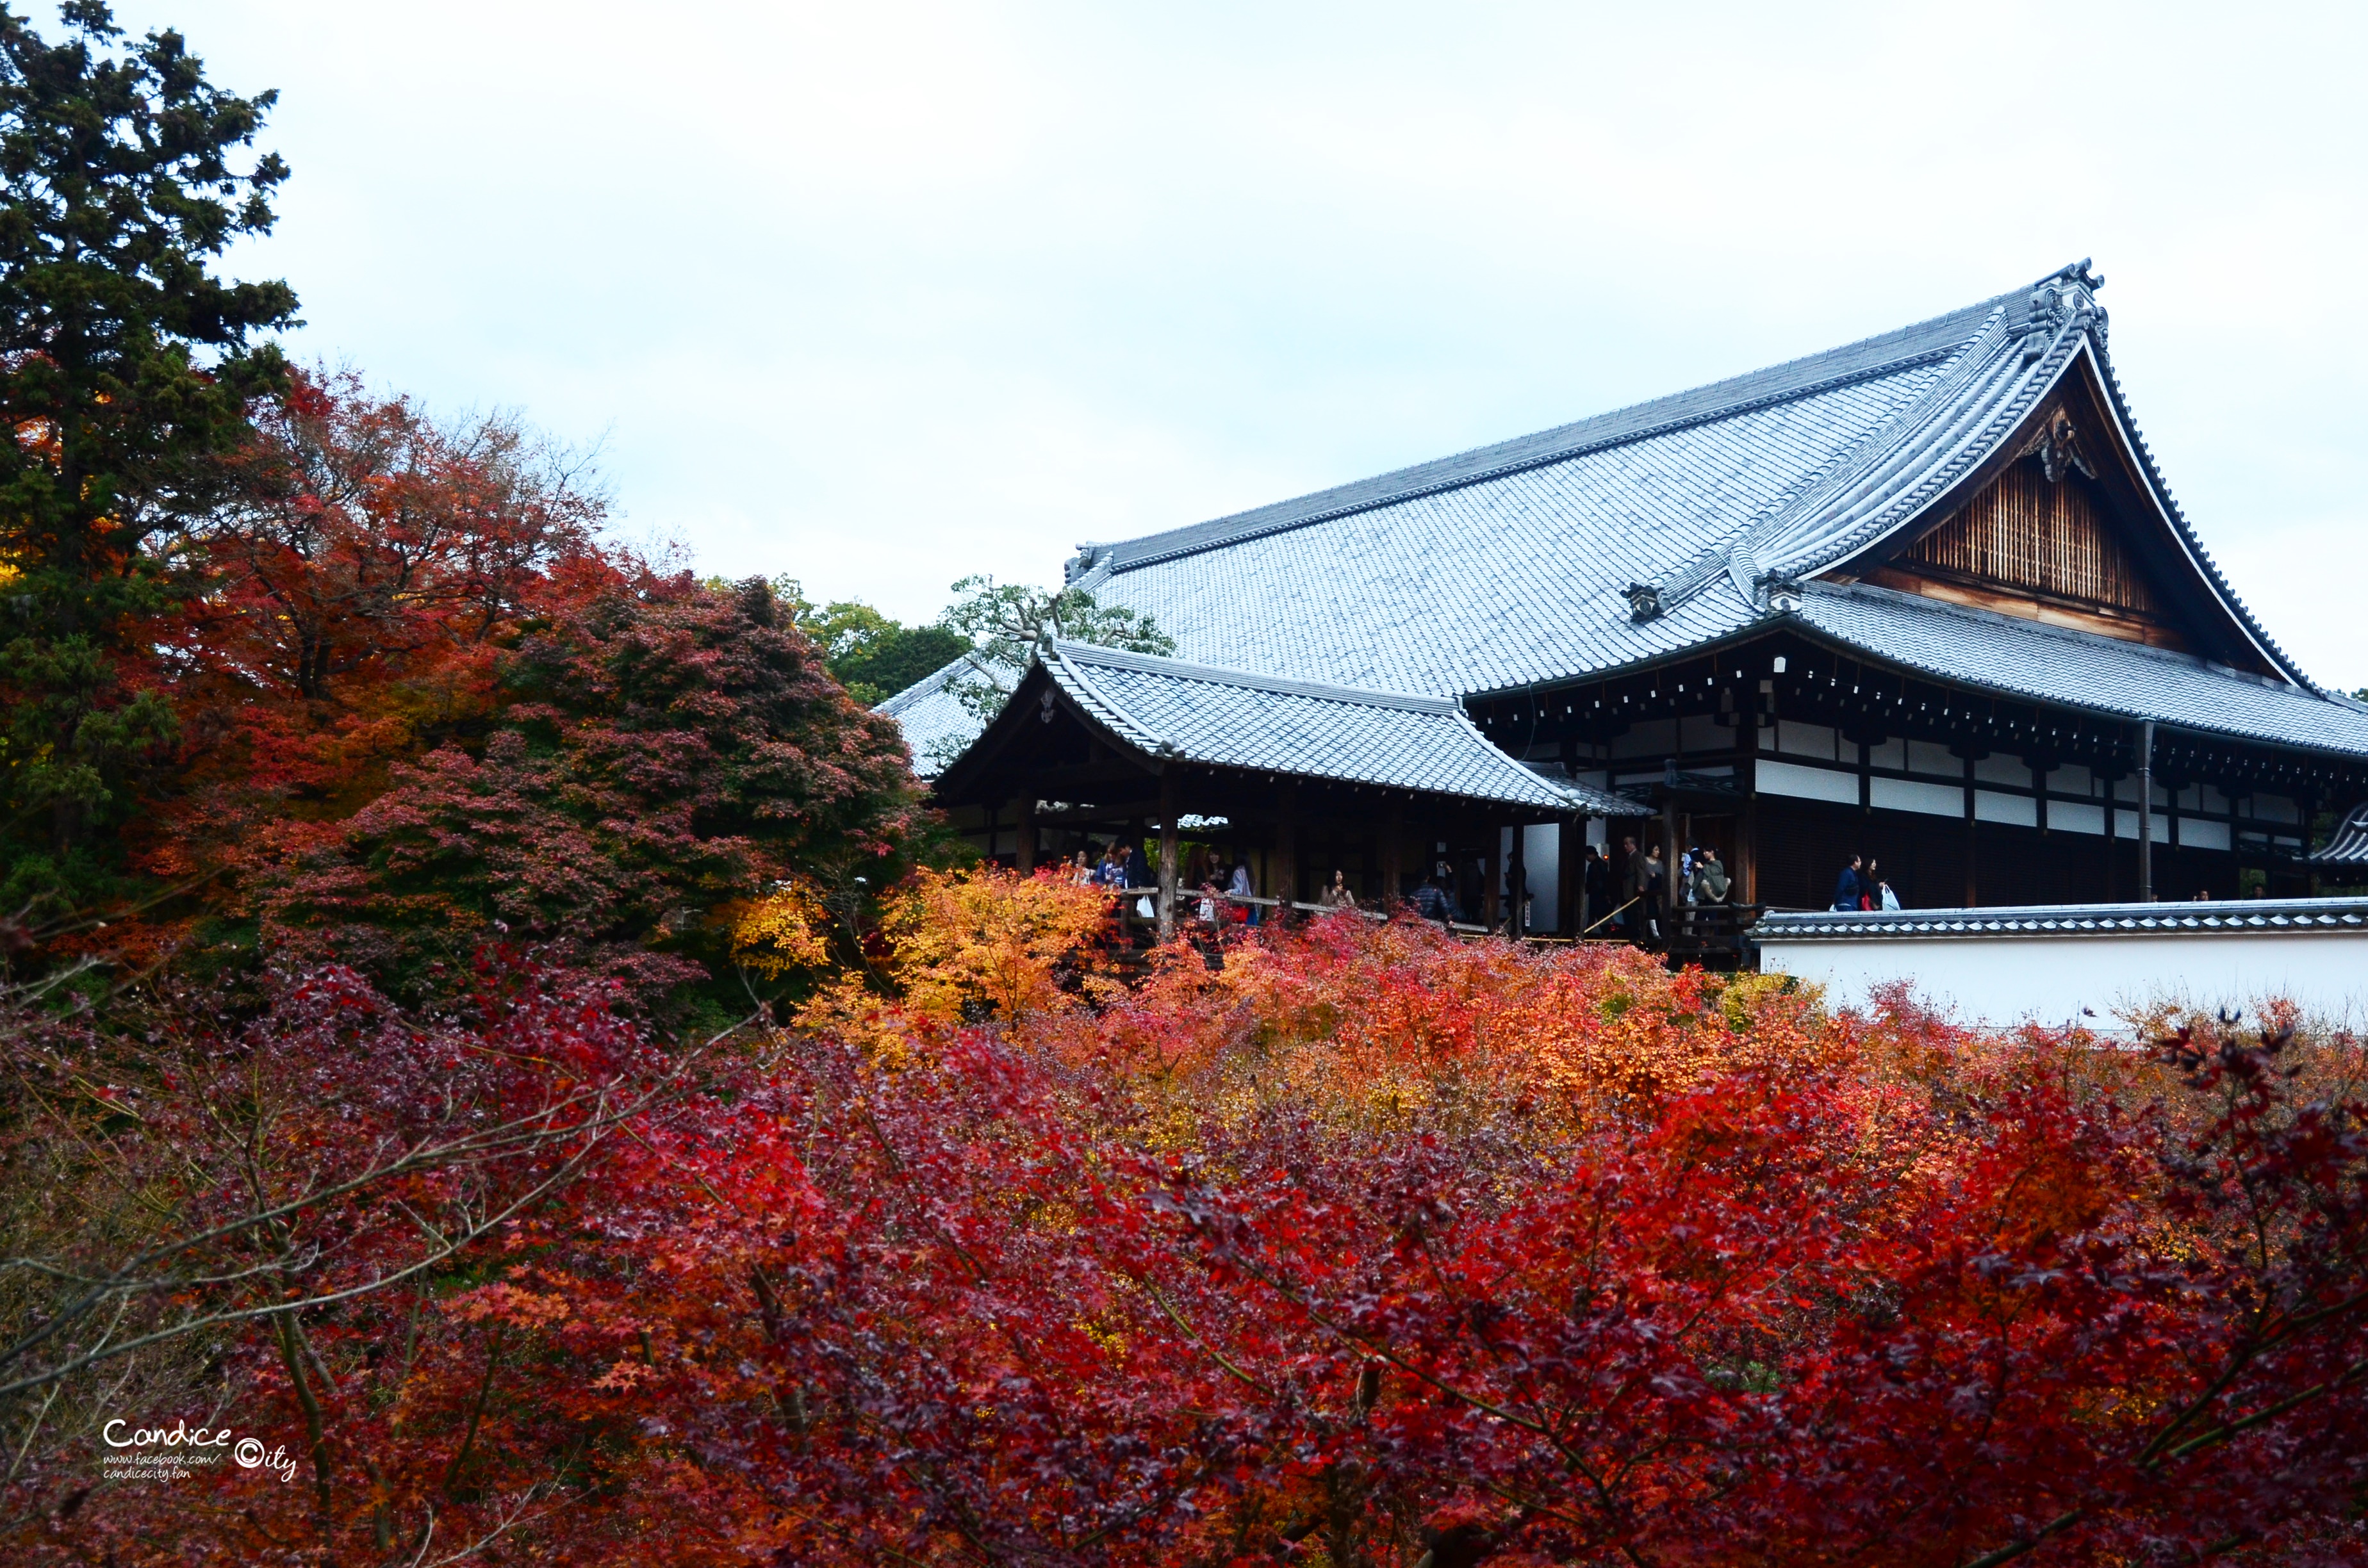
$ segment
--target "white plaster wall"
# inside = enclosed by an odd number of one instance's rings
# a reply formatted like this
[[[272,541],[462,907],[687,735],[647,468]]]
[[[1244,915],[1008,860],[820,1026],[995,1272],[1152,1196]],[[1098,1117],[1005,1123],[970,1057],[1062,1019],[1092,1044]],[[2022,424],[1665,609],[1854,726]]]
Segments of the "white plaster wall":
[[[1824,984],[1836,1006],[1862,1006],[1875,986],[1905,979],[1926,1002],[1954,1009],[1963,1021],[2005,1027],[2032,1019],[2054,1027],[2078,1020],[2094,1028],[2113,1027],[2115,1017],[2154,1001],[2169,1000],[2210,1009],[2234,1006],[2252,1012],[2269,996],[2291,997],[2312,1017],[2328,1020],[2368,1018],[2368,930],[2306,933],[2142,933],[2053,937],[1899,937],[1762,943],[1759,966]]]

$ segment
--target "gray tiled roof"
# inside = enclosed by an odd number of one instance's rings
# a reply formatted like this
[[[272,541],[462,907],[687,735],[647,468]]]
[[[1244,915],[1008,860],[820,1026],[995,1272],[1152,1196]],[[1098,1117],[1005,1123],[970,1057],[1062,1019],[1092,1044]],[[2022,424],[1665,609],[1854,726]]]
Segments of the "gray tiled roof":
[[[2105,321],[2084,262],[2022,290],[1861,343],[1540,434],[1184,528],[1083,550],[1070,575],[1103,601],[1147,614],[1190,662],[1281,677],[1440,697],[1471,697],[1641,665],[1780,621],[1767,586],[1837,569],[1916,519],[2001,449],[2051,390],[2085,361],[2104,389],[2175,538],[2228,609],[2234,632],[2294,681],[2277,686],[2105,639],[2037,629],[2020,640],[1975,614],[1936,609],[1921,618],[1870,597],[1809,593],[1802,614],[1821,631],[1958,679],[2141,718],[2368,756],[2361,710],[2312,689],[2237,601],[2174,505],[2135,428],[2105,351]],[[891,705],[921,754],[977,728],[945,693],[916,691]],[[1641,621],[1631,615],[1630,584],[1652,585],[1663,610]]]
[[[1755,613],[1740,597],[1702,596],[1650,622],[1633,622],[1624,588],[1631,580],[1678,570],[1909,408],[1939,369],[1921,359],[1891,373],[1538,466],[1119,571],[1099,564],[1079,580],[1103,600],[1150,614],[1188,659],[1310,679],[1447,696],[1487,690],[1656,657],[1727,632]]]
[[[982,725],[945,686],[964,666],[968,661],[958,659],[880,705],[876,711],[898,720],[913,758],[916,774],[924,778],[934,777],[952,756],[976,737]]]
[[[2368,898],[2060,905],[1876,912],[1770,913],[1755,923],[1750,931],[1755,941],[1838,941],[1882,938],[2019,937],[2076,936],[2122,936],[2146,932],[2245,935],[2270,932],[2368,932]]]
[[[2209,664],[2192,655],[2055,627],[1868,585],[1804,585],[1801,621],[1867,653],[1970,687],[2120,716],[2146,718],[2190,730],[2368,756],[2368,706]]]
[[[1400,694],[1270,677],[1077,643],[1056,642],[1038,661],[1060,687],[1107,729],[1144,752],[1207,765],[1315,778],[1533,808],[1552,813],[1634,812],[1634,804],[1571,781],[1545,778],[1517,763],[1481,735],[1454,699]]]
[[[2351,868],[2368,867],[2368,803],[2362,803],[2352,808],[2330,835],[2328,842],[2306,858],[2309,864]]]
[[[1633,444],[1865,381],[1885,379],[1919,365],[1938,365],[1952,358],[2005,301],[1992,301],[1848,346],[1535,434],[1221,518],[1115,544],[1086,546],[1077,568],[1122,571],[1316,521],[1551,464],[1617,446]]]

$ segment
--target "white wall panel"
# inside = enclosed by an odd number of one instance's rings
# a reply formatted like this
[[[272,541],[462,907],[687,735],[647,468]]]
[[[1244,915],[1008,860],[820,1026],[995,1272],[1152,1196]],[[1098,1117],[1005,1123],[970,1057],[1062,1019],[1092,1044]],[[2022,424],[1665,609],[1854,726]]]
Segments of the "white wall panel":
[[[1964,790],[1961,786],[1877,778],[1871,781],[1870,804],[1879,808],[1962,818],[1964,812]]]
[[[2231,849],[2231,829],[2227,823],[2181,818],[2178,824],[2178,840],[2181,846],[2204,848],[2225,851]]]
[[[2205,1008],[2241,1007],[2255,1015],[2269,997],[2289,997],[2318,1019],[2368,1019],[2368,930],[2358,932],[2118,934],[2112,936],[1920,937],[1763,943],[1760,967],[1817,982],[1838,1006],[1863,1007],[1877,986],[1905,981],[1925,1001],[1953,1010],[1964,1021],[2006,1028],[2025,1021],[2112,1028],[2131,1011],[2161,1000]]]
[[[1975,794],[1975,815],[1978,820],[2027,826],[2037,826],[2038,802],[2034,797],[2009,794],[1987,790],[1977,790]]]
[[[2103,808],[2096,804],[2062,801],[2051,798],[2047,803],[2047,824],[2050,829],[2099,835],[2102,835],[2105,830]]]
[[[1764,758],[1756,765],[1756,786],[1760,792],[1855,805],[1859,801],[1858,779],[1854,774]]]

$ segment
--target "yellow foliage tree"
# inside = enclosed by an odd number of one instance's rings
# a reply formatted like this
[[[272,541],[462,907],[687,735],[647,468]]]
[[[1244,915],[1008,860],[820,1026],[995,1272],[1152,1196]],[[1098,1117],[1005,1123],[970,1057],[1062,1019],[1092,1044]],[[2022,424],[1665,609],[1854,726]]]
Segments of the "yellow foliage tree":
[[[1068,1011],[1078,1005],[1062,972],[1082,977],[1100,968],[1103,940],[1110,923],[1110,898],[1104,889],[1077,886],[1052,874],[1026,877],[990,865],[950,873],[921,869],[885,900],[880,932],[888,950],[887,969],[911,1015],[950,1025],[987,1016],[1008,1022],[1033,1014]]]
[[[732,958],[743,967],[772,980],[797,971],[823,969],[831,962],[827,938],[830,916],[812,889],[803,882],[791,881],[761,899],[734,903],[723,911]]]

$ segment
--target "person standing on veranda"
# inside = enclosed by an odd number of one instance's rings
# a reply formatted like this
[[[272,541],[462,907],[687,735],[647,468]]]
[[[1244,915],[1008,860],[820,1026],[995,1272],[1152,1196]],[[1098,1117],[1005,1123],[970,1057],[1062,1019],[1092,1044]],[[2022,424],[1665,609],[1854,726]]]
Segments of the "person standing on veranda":
[[[1849,856],[1838,880],[1832,907],[1836,911],[1852,911],[1860,909],[1863,892],[1861,876],[1863,862],[1860,855],[1854,852]]]
[[[1656,842],[1650,846],[1638,867],[1636,876],[1642,917],[1640,924],[1650,940],[1658,941],[1665,937],[1669,885],[1668,867],[1662,856],[1660,845]]]
[[[1713,850],[1705,847],[1696,851],[1692,885],[1693,902],[1699,906],[1725,904],[1731,892],[1732,882]]]
[[[1438,922],[1445,931],[1451,927],[1452,914],[1452,903],[1440,885],[1440,879],[1436,874],[1427,878],[1415,892],[1413,898],[1414,909],[1422,918]]]
[[[1583,937],[1594,933],[1613,907],[1609,861],[1604,847],[1588,842],[1583,852],[1579,887],[1578,935]]]
[[[1239,901],[1235,907],[1248,923],[1254,925],[1258,924],[1260,912],[1258,906],[1249,902],[1255,895],[1254,881],[1247,849],[1236,849],[1226,892],[1234,899]]]

